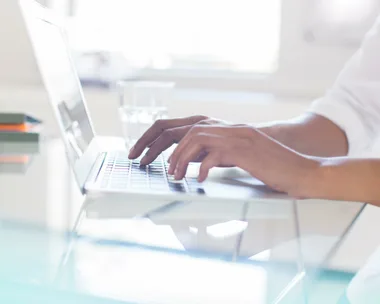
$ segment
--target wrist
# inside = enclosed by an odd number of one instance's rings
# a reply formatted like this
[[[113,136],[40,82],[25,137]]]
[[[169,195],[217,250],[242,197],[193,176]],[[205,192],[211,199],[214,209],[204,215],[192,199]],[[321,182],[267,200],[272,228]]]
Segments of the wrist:
[[[269,124],[265,124],[259,125],[256,128],[263,133],[281,143],[286,144],[289,142],[288,133],[288,128],[284,125],[280,123],[273,123]]]
[[[293,184],[294,186],[289,193],[289,195],[305,199],[310,198],[316,198],[318,195],[316,189],[321,181],[323,177],[322,176],[322,160],[318,158],[304,157],[302,162],[298,167],[295,180]]]
[[[277,190],[285,192],[294,197],[308,197],[312,196],[316,181],[320,181],[319,177],[321,165],[321,159],[304,155],[297,152],[287,147],[271,137],[269,133],[264,133],[262,129],[258,129],[252,128],[251,133],[253,146],[250,150],[255,151],[255,161],[252,162],[252,167],[249,171],[255,176],[259,174],[265,177],[264,181],[271,187]],[[268,175],[268,169],[273,172]]]

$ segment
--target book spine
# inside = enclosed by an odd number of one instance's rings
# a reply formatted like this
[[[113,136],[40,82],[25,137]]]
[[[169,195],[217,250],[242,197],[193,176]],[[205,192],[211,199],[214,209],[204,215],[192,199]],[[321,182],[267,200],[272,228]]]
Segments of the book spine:
[[[0,132],[3,131],[13,131],[26,132],[31,127],[26,124],[0,124]]]
[[[38,133],[30,133],[12,132],[0,132],[0,141],[5,142],[37,142],[39,139],[40,134]]]
[[[25,119],[25,115],[21,114],[9,113],[0,113],[0,124],[10,124],[14,125],[23,124],[26,122]]]

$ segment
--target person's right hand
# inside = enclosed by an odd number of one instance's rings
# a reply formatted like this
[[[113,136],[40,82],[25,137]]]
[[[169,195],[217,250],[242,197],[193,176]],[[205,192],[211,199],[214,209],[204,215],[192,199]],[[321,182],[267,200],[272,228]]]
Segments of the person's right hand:
[[[174,144],[179,143],[184,136],[188,133],[193,126],[198,125],[224,125],[228,124],[227,122],[210,118],[206,116],[193,116],[184,118],[161,120],[157,120],[143,135],[130,150],[129,157],[131,159],[136,159],[144,152],[146,148],[149,148],[145,156],[141,159],[140,163],[143,165],[148,165],[157,158],[159,154],[160,154]],[[201,161],[206,155],[200,155],[195,161]]]

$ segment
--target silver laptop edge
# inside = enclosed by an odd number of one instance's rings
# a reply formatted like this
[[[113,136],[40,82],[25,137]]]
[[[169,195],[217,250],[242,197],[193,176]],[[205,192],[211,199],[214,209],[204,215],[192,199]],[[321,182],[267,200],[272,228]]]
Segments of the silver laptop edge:
[[[103,151],[101,144],[96,136],[90,116],[88,115],[88,111],[80,81],[73,67],[74,67],[70,52],[67,46],[67,38],[65,30],[65,20],[50,10],[45,8],[33,0],[19,0],[20,5],[35,54],[36,60],[40,71],[41,77],[52,105],[52,108],[62,136],[66,149],[67,156],[74,172],[77,181],[82,192],[85,192],[85,185],[89,177],[95,176],[90,172],[94,169],[94,164],[99,164],[96,161]],[[66,133],[67,131],[58,108],[56,105],[62,102],[61,98],[54,91],[57,87],[52,86],[51,76],[46,71],[47,62],[45,56],[48,53],[54,53],[54,49],[46,52],[40,48],[45,44],[56,50],[63,52],[71,73],[70,77],[70,81],[74,85],[80,105],[87,121],[90,134],[88,137],[88,145],[80,152],[76,151],[75,143],[71,142]],[[54,40],[60,44],[52,46],[53,41],[49,40],[55,36],[59,38]],[[51,59],[54,63],[63,56]],[[56,66],[52,65],[53,69]]]

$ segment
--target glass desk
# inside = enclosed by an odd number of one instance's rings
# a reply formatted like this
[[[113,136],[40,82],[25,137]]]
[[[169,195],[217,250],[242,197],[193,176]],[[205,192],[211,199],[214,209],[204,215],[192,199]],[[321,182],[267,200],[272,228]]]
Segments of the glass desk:
[[[255,203],[178,203],[154,209],[148,204],[137,202],[126,202],[122,212],[105,208],[94,210],[79,190],[67,162],[61,140],[51,139],[37,145],[0,144],[1,161],[0,172],[0,303],[200,303],[308,303],[308,299],[313,290],[313,283],[324,269],[364,207],[364,204],[313,200],[307,201],[263,201]]]

